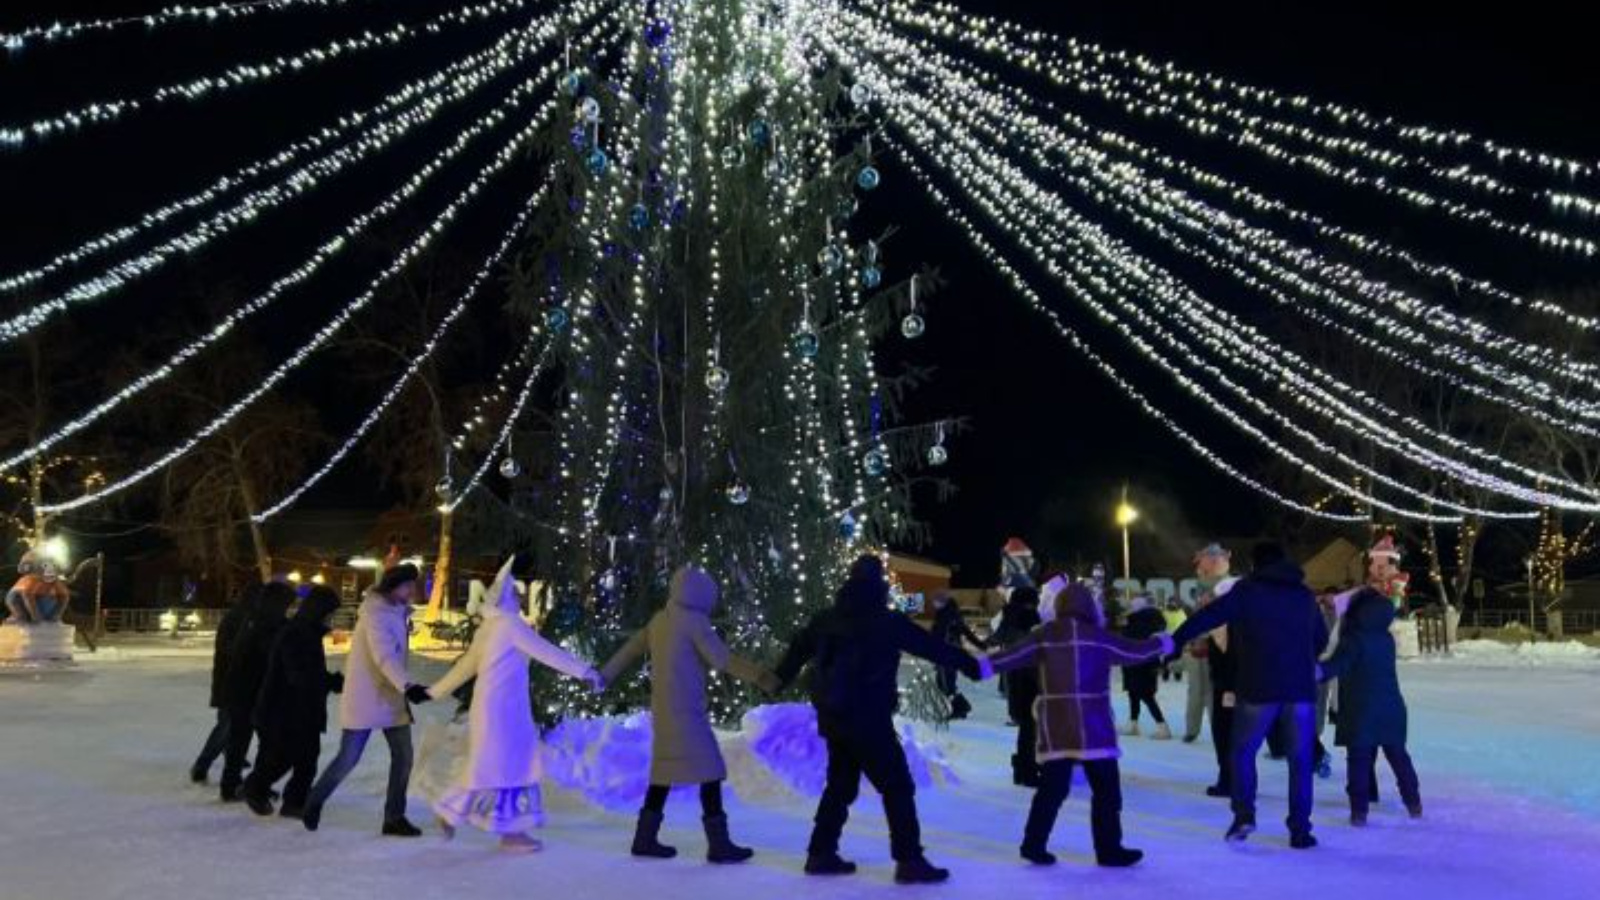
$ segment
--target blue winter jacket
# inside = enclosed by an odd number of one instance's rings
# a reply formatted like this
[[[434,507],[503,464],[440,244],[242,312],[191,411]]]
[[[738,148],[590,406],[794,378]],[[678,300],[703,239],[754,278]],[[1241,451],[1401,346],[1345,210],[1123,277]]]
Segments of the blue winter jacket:
[[[1314,702],[1316,698],[1316,660],[1328,643],[1328,630],[1312,591],[1305,585],[1302,570],[1291,562],[1286,561],[1265,566],[1240,581],[1228,592],[1190,617],[1172,637],[1179,647],[1221,626],[1228,625],[1228,651],[1236,666],[1235,692],[1242,703]]]

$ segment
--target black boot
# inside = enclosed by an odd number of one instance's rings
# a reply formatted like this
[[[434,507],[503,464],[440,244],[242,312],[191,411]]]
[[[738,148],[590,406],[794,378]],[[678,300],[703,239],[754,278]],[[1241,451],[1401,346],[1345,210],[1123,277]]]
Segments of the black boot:
[[[755,855],[752,849],[735,844],[731,839],[729,834],[728,817],[724,814],[703,817],[703,823],[708,842],[707,861],[716,864],[742,863]]]
[[[1236,814],[1234,819],[1226,834],[1226,840],[1236,842],[1244,842],[1254,832],[1256,825],[1254,817],[1250,815]]]
[[[388,836],[412,838],[422,836],[422,831],[403,816],[396,819],[384,821],[381,831],[381,835]]]
[[[1051,866],[1056,864],[1057,858],[1043,847],[1024,844],[1020,850],[1021,857],[1034,865],[1043,866]]]
[[[632,856],[665,859],[675,858],[677,852],[675,848],[661,844],[658,839],[663,819],[662,813],[646,809],[640,810],[631,849]]]
[[[322,812],[322,807],[318,804],[312,803],[308,803],[302,812],[300,819],[303,825],[307,831],[313,832],[317,831],[320,824],[320,819]]]
[[[272,815],[274,811],[272,801],[267,793],[254,791],[247,785],[239,792],[248,807],[255,815],[264,817]]]
[[[925,857],[920,855],[897,863],[894,879],[897,884],[924,884],[939,883],[948,880],[950,874],[949,870],[933,866]]]
[[[1016,786],[1032,788],[1039,788],[1041,779],[1037,763],[1032,758],[1019,754],[1014,754],[1011,760],[1013,771],[1013,782]]]
[[[1306,850],[1314,848],[1318,846],[1318,841],[1310,831],[1300,831],[1291,834],[1290,844],[1291,848],[1298,850]]]
[[[857,867],[855,863],[843,859],[836,852],[825,854],[809,854],[804,869],[805,874],[817,876],[833,876],[852,875],[856,873]]]
[[[1117,847],[1096,852],[1097,864],[1102,867],[1117,868],[1124,868],[1133,866],[1143,859],[1144,853],[1139,850],[1122,847]]]
[[[199,784],[203,784],[207,782],[208,778],[208,771],[209,767],[202,767],[198,762],[191,767],[189,774],[192,783]]]

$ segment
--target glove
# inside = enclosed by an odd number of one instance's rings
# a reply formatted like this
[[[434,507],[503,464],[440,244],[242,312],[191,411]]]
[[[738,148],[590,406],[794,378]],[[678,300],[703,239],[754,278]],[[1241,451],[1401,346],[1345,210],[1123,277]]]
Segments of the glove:
[[[979,681],[987,680],[994,677],[995,673],[992,663],[988,656],[979,656],[978,660],[980,675]]]
[[[1174,642],[1172,636],[1167,633],[1162,633],[1157,636],[1161,642],[1163,659],[1172,656],[1174,649]]]
[[[414,705],[420,705],[429,702],[433,699],[427,688],[419,684],[411,684],[406,688],[405,695],[407,701]]]

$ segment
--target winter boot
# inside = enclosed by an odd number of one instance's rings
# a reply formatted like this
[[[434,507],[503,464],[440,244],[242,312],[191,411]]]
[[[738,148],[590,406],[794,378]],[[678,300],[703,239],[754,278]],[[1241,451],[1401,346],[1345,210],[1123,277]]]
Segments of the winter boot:
[[[1332,778],[1332,768],[1330,755],[1324,754],[1317,762],[1315,769],[1316,774],[1319,779],[1326,780]]]
[[[456,828],[452,823],[441,817],[435,817],[435,823],[441,833],[443,840],[450,841],[454,839],[456,835]]]
[[[637,857],[668,859],[675,857],[677,853],[675,848],[661,844],[658,839],[663,820],[662,813],[647,809],[640,809],[630,854]]]
[[[247,786],[240,791],[240,795],[252,813],[264,817],[272,815],[274,810],[271,798],[267,793],[254,791]]]
[[[958,692],[951,699],[950,703],[951,707],[950,716],[950,720],[964,720],[970,715],[972,708],[971,702],[967,700],[964,695]]]
[[[1421,801],[1417,801],[1407,805],[1407,811],[1410,819],[1417,820],[1423,818],[1423,809]]]
[[[409,838],[421,837],[422,831],[403,816],[402,817],[384,822],[381,831],[382,835]]]
[[[1217,784],[1206,787],[1205,792],[1208,797],[1226,799],[1231,797],[1231,792],[1229,788],[1223,785]]]
[[[939,883],[948,880],[950,874],[949,870],[933,866],[925,857],[919,855],[910,859],[897,862],[894,879],[897,884],[926,884]]]
[[[531,836],[520,832],[501,836],[499,847],[503,852],[526,854],[540,852],[543,848],[542,842]]]
[[[318,830],[322,809],[320,805],[316,804],[308,803],[301,814],[300,819],[303,825],[307,831],[314,832]]]
[[[1232,823],[1225,836],[1229,842],[1244,842],[1254,832],[1256,825],[1254,817],[1249,815],[1236,814]]]
[[[1137,720],[1130,720],[1118,729],[1119,735],[1133,737],[1140,736],[1140,728]]]
[[[205,784],[208,780],[208,767],[202,767],[197,763],[190,768],[189,776],[192,783],[199,784]]]
[[[842,859],[836,852],[825,854],[809,854],[804,869],[805,874],[816,876],[835,876],[852,875],[856,873],[857,869],[856,863]]]
[[[1020,853],[1021,857],[1034,865],[1041,866],[1054,866],[1057,862],[1057,858],[1043,847],[1030,846],[1025,844],[1021,848]]]
[[[1040,786],[1040,773],[1037,763],[1030,757],[1014,754],[1011,759],[1014,785],[1023,787],[1036,788]]]
[[[301,819],[304,814],[304,807],[286,804],[280,808],[279,813],[280,817],[292,819]]]
[[[735,844],[731,839],[729,834],[728,817],[724,814],[703,817],[703,823],[708,843],[707,861],[716,864],[740,863],[750,859],[755,854],[752,849]]]
[[[1350,818],[1350,823],[1352,827],[1359,828],[1363,828],[1367,826],[1368,822],[1368,813],[1364,810],[1359,811],[1352,811]]]
[[[1151,739],[1159,741],[1167,741],[1172,739],[1172,733],[1168,724],[1164,722],[1158,724],[1151,735]]]
[[[1135,865],[1143,859],[1144,855],[1143,851],[1122,847],[1117,847],[1103,852],[1096,852],[1097,864],[1102,867],[1113,868],[1126,868]]]
[[[1302,831],[1291,834],[1290,843],[1291,848],[1298,850],[1305,850],[1312,849],[1318,846],[1318,840],[1308,831]]]

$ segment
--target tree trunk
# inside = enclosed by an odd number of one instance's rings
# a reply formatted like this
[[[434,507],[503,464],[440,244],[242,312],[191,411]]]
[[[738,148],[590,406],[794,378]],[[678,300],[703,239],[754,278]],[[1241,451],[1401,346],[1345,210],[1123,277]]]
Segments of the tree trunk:
[[[253,487],[238,455],[234,454],[233,467],[238,485],[254,552],[258,574],[263,583],[269,581],[273,574],[273,565],[271,555],[261,525],[255,518],[257,507]]]
[[[452,540],[453,526],[453,511],[442,511],[440,518],[440,538],[433,583],[424,617],[425,622],[438,621],[448,602],[448,589],[451,577]]]

